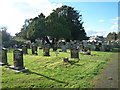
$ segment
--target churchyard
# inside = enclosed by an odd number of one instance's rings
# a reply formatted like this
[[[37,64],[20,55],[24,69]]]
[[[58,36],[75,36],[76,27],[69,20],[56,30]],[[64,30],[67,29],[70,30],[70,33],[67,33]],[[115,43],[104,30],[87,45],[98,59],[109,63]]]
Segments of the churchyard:
[[[44,53],[45,50],[40,47],[37,48],[37,53],[33,54],[32,46],[30,49],[27,49],[27,53],[21,54],[23,55],[22,57],[18,49],[7,49],[7,65],[3,65],[0,67],[2,70],[2,88],[91,88],[95,85],[92,82],[92,80],[95,76],[99,74],[100,72],[105,66],[116,52],[95,51],[91,51],[91,55],[85,55],[83,51],[79,50],[75,55],[71,55],[71,54],[73,51],[71,53],[70,49],[66,49],[66,52],[62,51],[61,48],[57,49],[57,51],[53,51],[53,49],[52,48],[48,48],[50,49],[48,54]],[[114,49],[113,51],[118,51]],[[68,59],[65,61],[66,57]],[[76,57],[78,58],[74,58],[74,56]],[[21,61],[20,59],[21,57],[22,59]],[[16,56],[17,53],[17,58]]]

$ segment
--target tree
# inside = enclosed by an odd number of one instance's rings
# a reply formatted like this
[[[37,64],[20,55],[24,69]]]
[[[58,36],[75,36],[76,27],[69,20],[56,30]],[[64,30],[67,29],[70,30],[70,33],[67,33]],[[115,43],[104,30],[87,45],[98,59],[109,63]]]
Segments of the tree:
[[[111,33],[111,31],[107,36],[106,40],[109,40],[107,41],[112,40],[117,40],[117,34],[114,32]]]
[[[117,40],[118,38],[120,41],[120,32],[118,32],[117,36]]]
[[[9,33],[7,31],[7,27],[1,27],[0,30],[1,28],[0,33],[2,33],[2,44],[5,42],[9,41],[11,37]]]
[[[34,42],[36,40],[34,39],[40,38],[44,40],[48,43],[51,44],[53,44],[57,42],[59,39],[72,40],[82,40],[86,38],[86,34],[83,26],[82,26],[83,24],[82,19],[82,15],[79,15],[79,12],[75,10],[73,9],[75,8],[73,8],[65,5],[61,7],[56,9],[57,10],[53,10],[53,11],[49,16],[45,18],[45,17],[42,13],[36,17],[32,19],[29,20],[29,23],[27,27],[25,28],[27,29],[22,28],[20,33],[19,33],[15,35],[21,36],[30,40],[32,41],[30,42]],[[52,43],[50,41],[51,38],[52,42]],[[48,38],[48,37],[50,38],[48,39]]]
[[[50,16],[47,17],[47,22],[49,35],[53,38],[60,38],[76,40],[82,40],[86,38],[86,34],[83,26],[81,25],[83,24],[82,19],[82,15],[79,15],[79,12],[75,10],[74,9],[74,8],[64,5],[65,6],[63,6],[59,8],[58,8],[51,13]]]

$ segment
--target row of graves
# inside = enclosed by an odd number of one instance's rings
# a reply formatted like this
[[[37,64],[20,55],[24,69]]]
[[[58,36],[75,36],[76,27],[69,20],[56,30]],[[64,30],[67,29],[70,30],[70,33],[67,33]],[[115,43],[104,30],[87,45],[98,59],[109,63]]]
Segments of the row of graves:
[[[84,55],[91,55],[91,50],[100,51],[111,51],[112,48],[114,48],[114,45],[109,44],[109,45],[105,43],[104,44],[102,43],[96,43],[80,42],[79,43],[77,42],[67,43],[67,44],[64,42],[60,43],[58,46],[58,44],[54,44],[53,49],[53,51],[56,51],[55,55],[56,53],[56,57],[58,53],[57,53],[57,49],[60,48],[62,49],[59,52],[67,52],[67,49],[70,49],[71,58],[76,58],[74,59],[80,60],[79,56],[79,52],[82,51],[84,52]],[[23,44],[22,49],[15,48],[13,52],[13,65],[8,67],[11,69],[13,69],[19,71],[24,71],[28,70],[28,69],[24,67],[23,53],[24,54],[28,54],[28,49],[27,45],[24,45]],[[2,60],[1,58],[0,60],[0,66],[8,65],[7,58],[7,50],[6,48],[2,48],[2,54],[1,53],[0,55],[2,55]],[[39,49],[43,49],[43,56],[50,56],[50,48],[51,48],[49,44],[45,44],[42,48]],[[38,46],[36,44],[32,44],[31,49],[32,54],[30,55],[38,55]],[[63,62],[69,62],[68,57],[64,57],[66,58],[63,58]]]
[[[10,66],[8,63],[7,58],[7,49],[6,48],[2,48],[2,54],[1,52],[2,58],[1,60],[0,58],[0,66],[8,65],[9,68],[20,72],[20,71],[24,71],[28,70],[28,69],[24,67],[24,62],[23,58],[24,54],[28,54],[28,49],[26,45],[24,45],[23,44],[22,49],[16,48],[14,49],[13,54],[13,65]],[[71,58],[76,58],[74,59],[80,60],[79,57],[79,50],[77,48],[73,47],[72,49],[71,47]],[[50,45],[49,44],[45,44],[43,48],[43,56],[50,56]],[[37,44],[36,46],[35,44],[31,46],[31,50],[32,54],[30,55],[38,55],[37,50],[38,50],[37,47],[38,49]],[[63,47],[62,45],[62,50],[59,52],[67,52],[67,49],[65,43]],[[58,48],[56,43],[54,47],[53,45],[53,51],[57,51]],[[68,58],[66,56],[64,59],[63,57],[63,62],[68,62]],[[58,54],[57,52],[56,54]]]

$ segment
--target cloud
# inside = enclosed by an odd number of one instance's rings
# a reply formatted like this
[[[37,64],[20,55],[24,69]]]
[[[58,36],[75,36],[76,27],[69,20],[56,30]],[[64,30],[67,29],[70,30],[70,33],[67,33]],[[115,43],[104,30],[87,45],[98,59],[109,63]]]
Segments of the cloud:
[[[118,32],[119,28],[120,30],[120,25],[119,27],[118,22],[120,22],[120,17],[116,17],[110,20],[112,21],[110,22],[114,23],[108,28],[112,31],[110,32]]]
[[[94,36],[99,35],[97,36],[102,36],[106,37],[107,36],[107,32],[106,31],[102,29],[98,30],[93,30],[89,28],[86,28],[85,30],[87,34],[87,36]]]
[[[118,21],[120,21],[120,17],[116,17],[110,20],[113,24],[118,24]]]
[[[99,20],[97,21],[99,22],[104,22],[106,20],[101,19]]]
[[[30,0],[1,0],[0,3],[0,26],[7,26],[8,28],[8,32],[12,34],[13,35],[18,32],[19,32],[21,28],[24,23],[24,20],[29,18],[33,18],[37,16],[42,12],[45,16],[48,16],[52,11],[52,10],[57,8],[58,7],[62,6],[62,4],[58,4],[52,3],[48,0],[36,0],[38,1]]]

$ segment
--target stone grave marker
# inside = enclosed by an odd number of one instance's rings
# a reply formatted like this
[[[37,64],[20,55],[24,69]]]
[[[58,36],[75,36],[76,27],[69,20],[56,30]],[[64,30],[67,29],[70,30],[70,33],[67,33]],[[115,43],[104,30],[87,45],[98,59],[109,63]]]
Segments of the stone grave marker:
[[[67,52],[67,48],[66,45],[63,45],[61,46],[62,52]]]
[[[50,49],[50,46],[48,44],[44,46],[43,51],[43,56],[50,56],[49,54],[50,50],[49,52]]]
[[[20,71],[24,71],[28,70],[24,67],[23,58],[23,51],[21,49],[17,49],[13,51],[13,58],[14,60],[13,61],[14,65],[13,66],[9,66],[9,68]]]
[[[94,45],[96,46],[95,51],[100,51],[100,46],[98,45]]]
[[[26,45],[22,45],[22,48],[23,54],[28,54],[27,47]]]
[[[38,55],[37,50],[37,45],[32,45],[32,55]]]
[[[57,51],[57,44],[54,44],[53,47],[53,51]]]
[[[69,62],[68,57],[64,57],[66,58],[63,58],[63,63],[68,63]]]
[[[100,47],[100,51],[105,51],[105,45],[103,45]]]
[[[6,48],[2,48],[2,52],[0,54],[0,58],[2,55],[2,58],[0,60],[0,66],[7,65],[8,65],[7,58],[7,49]]]
[[[96,48],[96,46],[95,45],[91,45],[90,48],[90,49],[94,51]]]
[[[75,58],[79,60],[79,50],[75,48],[72,48],[71,51],[71,58]]]

